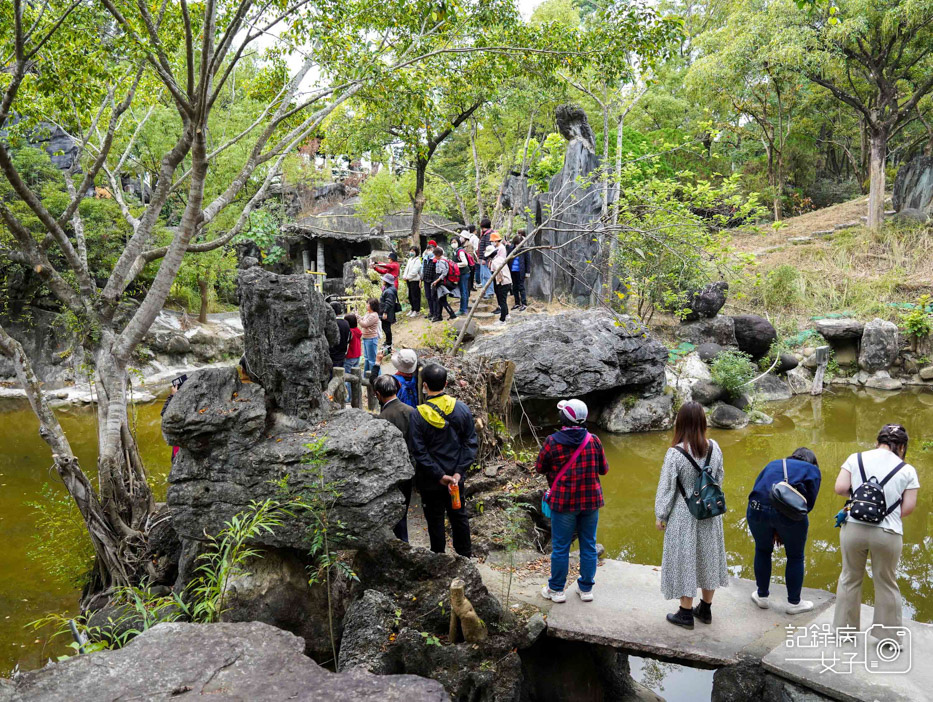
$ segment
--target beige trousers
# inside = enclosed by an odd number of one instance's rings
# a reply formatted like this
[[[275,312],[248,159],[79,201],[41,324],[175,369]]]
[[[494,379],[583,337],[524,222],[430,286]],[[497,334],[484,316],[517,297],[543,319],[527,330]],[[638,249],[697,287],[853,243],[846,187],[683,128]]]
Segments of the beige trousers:
[[[899,626],[902,622],[902,603],[896,579],[896,570],[902,550],[902,535],[874,526],[861,524],[849,518],[841,528],[840,541],[842,556],[842,571],[838,584],[833,627],[860,627],[861,592],[867,557],[871,555],[872,578],[875,590],[874,623],[887,626]]]

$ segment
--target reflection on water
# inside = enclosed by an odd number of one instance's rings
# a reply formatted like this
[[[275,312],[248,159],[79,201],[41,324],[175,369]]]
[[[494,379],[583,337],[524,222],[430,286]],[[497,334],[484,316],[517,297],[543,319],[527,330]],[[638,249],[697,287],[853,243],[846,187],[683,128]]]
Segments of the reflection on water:
[[[771,404],[765,409],[776,418],[771,426],[752,426],[738,431],[713,430],[710,435],[719,442],[725,455],[725,491],[729,510],[725,517],[727,555],[732,575],[754,580],[753,564],[754,544],[744,521],[748,495],[761,468],[772,459],[788,456],[795,448],[806,445],[816,452],[824,478],[815,510],[811,514],[806,559],[805,586],[834,591],[842,564],[834,518],[844,501],[833,493],[833,485],[841,465],[851,453],[873,447],[878,430],[887,422],[904,423],[912,439],[907,460],[917,468],[921,485],[917,510],[905,520],[904,549],[897,577],[905,604],[905,615],[926,622],[933,621],[933,556],[929,514],[933,484],[933,450],[922,451],[921,444],[932,439],[929,420],[933,414],[933,392],[890,392],[835,389],[821,397],[801,396],[787,402]],[[663,535],[654,528],[653,506],[659,471],[671,432],[634,435],[601,435],[610,461],[610,474],[603,478],[606,506],[601,512],[598,537],[611,556],[636,563],[661,564]],[[783,582],[784,550],[775,550],[773,581]],[[863,590],[866,602],[873,602],[873,588],[867,579]],[[784,596],[783,588],[772,589],[772,597]]]
[[[51,452],[39,436],[37,421],[26,402],[2,401],[0,405],[0,674],[6,674],[18,663],[23,670],[39,667],[49,658],[64,652],[64,643],[48,644],[25,626],[51,612],[75,612],[79,592],[72,587],[52,581],[37,563],[26,556],[37,533],[33,512],[25,503],[41,500],[41,486],[47,483],[64,492],[61,482],[51,467]],[[140,449],[158,499],[164,499],[166,475],[170,466],[170,452],[161,436],[160,421],[161,401],[135,407],[135,415]],[[91,407],[61,410],[58,414],[72,447],[86,471],[96,463],[96,414]]]
[[[631,674],[634,680],[646,686],[662,697],[667,702],[698,702],[711,699],[714,670],[694,668],[657,660],[629,655],[629,661]]]

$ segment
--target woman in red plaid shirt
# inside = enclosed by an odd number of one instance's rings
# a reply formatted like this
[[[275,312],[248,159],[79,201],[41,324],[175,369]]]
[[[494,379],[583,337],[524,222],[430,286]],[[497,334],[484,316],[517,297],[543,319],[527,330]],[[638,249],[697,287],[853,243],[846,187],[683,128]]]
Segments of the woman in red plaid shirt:
[[[537,459],[536,470],[546,475],[550,487],[546,499],[551,511],[552,538],[551,577],[542,590],[542,596],[556,603],[564,602],[566,598],[564,590],[568,573],[570,548],[574,534],[578,534],[580,546],[580,576],[577,582],[577,592],[583,602],[591,602],[597,563],[596,536],[599,510],[604,503],[599,476],[607,474],[609,467],[600,439],[588,433],[584,426],[588,413],[586,404],[576,398],[559,402],[558,407],[564,426],[546,439]]]

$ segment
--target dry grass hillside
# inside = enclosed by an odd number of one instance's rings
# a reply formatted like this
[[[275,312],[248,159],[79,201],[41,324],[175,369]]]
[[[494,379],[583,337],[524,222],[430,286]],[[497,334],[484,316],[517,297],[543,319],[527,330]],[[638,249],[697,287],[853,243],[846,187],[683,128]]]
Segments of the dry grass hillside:
[[[873,233],[863,227],[861,217],[866,213],[867,201],[862,198],[789,219],[777,231],[769,228],[757,232],[738,230],[732,233],[732,243],[736,253],[753,255],[753,263],[742,267],[742,272],[732,279],[731,307],[738,311],[767,313],[775,324],[787,328],[802,328],[810,317],[829,314],[850,313],[861,318],[879,317],[896,320],[900,310],[898,305],[915,302],[922,293],[933,293],[933,227],[887,223],[881,232]]]

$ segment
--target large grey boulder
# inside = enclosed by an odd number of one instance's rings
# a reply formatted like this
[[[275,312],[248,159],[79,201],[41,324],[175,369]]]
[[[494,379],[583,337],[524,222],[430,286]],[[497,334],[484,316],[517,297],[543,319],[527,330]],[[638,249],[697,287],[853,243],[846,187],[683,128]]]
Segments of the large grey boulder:
[[[773,325],[765,319],[757,315],[738,315],[733,317],[736,338],[739,350],[750,355],[755,360],[762,358],[769,352],[772,344],[777,339],[777,333]]]
[[[873,372],[889,368],[894,362],[897,357],[899,348],[898,329],[894,323],[876,318],[865,325],[861,340],[858,359],[859,366],[863,371]]]
[[[865,324],[856,319],[848,318],[829,318],[814,320],[814,326],[819,333],[829,342],[844,340],[858,340],[861,338]]]
[[[396,612],[400,612],[399,604],[391,597],[376,590],[366,590],[361,597],[354,602],[347,611],[344,623],[344,634],[340,646],[337,669],[342,672],[356,668],[377,674],[384,674],[389,672],[383,650],[397,626]]]
[[[900,168],[895,179],[892,202],[896,211],[915,210],[928,216],[933,215],[933,156],[918,156],[904,166]]]
[[[175,528],[182,539],[203,540],[206,534],[217,534],[231,517],[250,508],[252,502],[269,498],[283,499],[278,483],[287,477],[291,491],[309,490],[320,482],[316,469],[304,463],[309,457],[308,443],[322,441],[321,465],[324,483],[334,484],[339,495],[330,510],[330,518],[344,523],[340,534],[331,534],[334,547],[377,545],[392,537],[390,529],[404,513],[404,502],[395,484],[414,475],[405,443],[398,428],[361,410],[340,410],[323,423],[314,425],[267,412],[265,392],[259,385],[241,382],[234,367],[193,372],[167,408],[161,424],[167,443],[182,447],[169,474],[168,504],[173,510]],[[257,538],[260,546],[307,548],[307,526],[314,520],[299,510],[281,530]]]
[[[805,394],[811,391],[813,380],[813,376],[809,370],[803,366],[798,366],[786,374],[787,384],[793,395]]]
[[[724,281],[717,281],[706,285],[693,293],[688,304],[690,312],[683,318],[687,321],[695,321],[701,318],[714,318],[725,304],[729,285]]]
[[[724,389],[710,380],[700,380],[692,388],[692,396],[693,400],[705,406],[710,406],[719,401],[725,399],[726,393]]]
[[[715,427],[726,429],[738,429],[746,427],[749,423],[749,418],[747,414],[741,410],[731,405],[723,403],[717,403],[710,412],[709,417],[710,423]]]
[[[593,263],[600,260],[602,193],[598,175],[600,165],[595,146],[595,138],[584,111],[576,105],[559,106],[555,114],[558,130],[568,142],[562,169],[550,179],[548,191],[539,195],[534,201],[535,223],[541,227],[534,240],[536,246],[560,247],[559,255],[544,249],[531,250],[531,272],[526,283],[528,294],[550,300],[557,294],[570,294],[578,304],[588,304],[594,290],[598,290],[601,283],[598,266]]]
[[[788,384],[776,376],[769,373],[756,380],[753,386],[755,396],[759,399],[766,402],[786,400],[790,399],[793,395]]]
[[[71,702],[75,700],[173,700],[191,697],[262,702],[334,700],[405,702],[419,701],[440,702],[450,699],[439,682],[411,675],[377,676],[361,671],[335,674],[328,671],[303,654],[304,641],[290,633],[259,622],[214,624],[162,623],[143,633],[121,649],[77,656],[19,676],[13,684],[12,698],[20,702]]]
[[[238,281],[241,315],[245,333],[244,344],[246,369],[251,378],[263,386],[268,403],[289,415],[307,419],[319,417],[324,406],[323,392],[329,380],[331,363],[328,347],[337,342],[338,332],[333,311],[314,287],[312,275],[280,275],[268,272],[256,265],[240,271]]]
[[[502,334],[478,340],[468,353],[493,359],[506,359],[516,364],[513,388],[525,399],[556,399],[586,395],[593,392],[626,389],[657,395],[663,387],[668,352],[664,345],[650,336],[642,325],[628,317],[616,318],[602,311],[589,310],[572,312],[554,316],[540,315],[509,327]]]
[[[615,433],[633,433],[669,430],[673,424],[672,408],[673,404],[671,395],[662,395],[650,398],[641,398],[628,394],[622,394],[608,405],[600,416],[598,424],[607,431]]]
[[[675,335],[679,340],[698,346],[709,343],[716,344],[727,349],[734,349],[738,347],[735,331],[735,325],[731,317],[719,315],[710,319],[701,319],[697,321],[681,323],[675,330]]]

